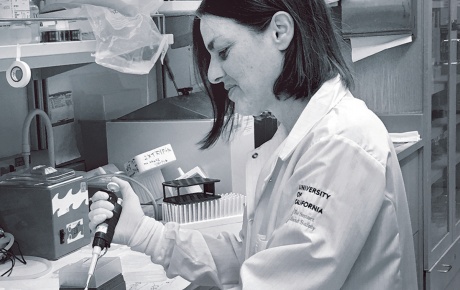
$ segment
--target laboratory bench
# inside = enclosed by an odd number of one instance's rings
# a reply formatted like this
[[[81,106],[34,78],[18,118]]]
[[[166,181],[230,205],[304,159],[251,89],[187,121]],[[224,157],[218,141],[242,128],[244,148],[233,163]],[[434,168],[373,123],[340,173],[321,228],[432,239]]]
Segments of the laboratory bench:
[[[91,246],[87,245],[55,261],[43,260],[27,260],[27,265],[23,265],[17,260],[11,276],[15,280],[0,279],[0,289],[21,289],[25,290],[40,289],[46,290],[59,289],[59,271],[70,264],[78,262],[83,259],[91,259]],[[113,244],[104,257],[120,257],[123,277],[126,283],[126,289],[138,289],[149,286],[149,289],[175,289],[194,288],[189,282],[179,277],[172,279],[167,278],[162,266],[153,264],[147,255],[130,250],[127,246]],[[406,143],[395,148],[400,162],[403,175],[405,181],[411,216],[416,253],[422,250],[419,246],[420,230],[419,215],[418,210],[420,178],[417,173],[420,172],[420,154],[422,147],[422,141]],[[212,220],[183,225],[184,228],[191,228],[200,230],[201,232],[215,235],[224,230],[237,234],[242,225],[242,216],[234,216],[220,220]],[[10,266],[9,262],[0,265],[0,273],[7,271]],[[36,274],[40,277],[33,279],[21,279],[20,276],[29,276]],[[421,267],[422,261],[418,260],[417,264]]]

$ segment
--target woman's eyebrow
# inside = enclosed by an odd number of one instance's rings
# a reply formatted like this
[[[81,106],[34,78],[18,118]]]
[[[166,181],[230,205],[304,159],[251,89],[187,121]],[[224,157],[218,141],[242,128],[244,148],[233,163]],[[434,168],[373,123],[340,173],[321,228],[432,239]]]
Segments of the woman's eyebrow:
[[[209,51],[213,51],[215,48],[215,39],[213,39],[208,43],[207,47]]]
[[[213,51],[215,48],[215,44],[216,40],[219,40],[217,39],[224,37],[221,35],[219,36],[217,36],[210,41],[207,46],[207,47],[209,51]]]

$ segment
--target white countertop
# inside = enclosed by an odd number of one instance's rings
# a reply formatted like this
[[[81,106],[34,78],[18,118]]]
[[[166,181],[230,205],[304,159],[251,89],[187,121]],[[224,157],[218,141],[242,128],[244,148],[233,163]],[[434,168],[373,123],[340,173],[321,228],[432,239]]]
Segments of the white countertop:
[[[128,247],[114,244],[106,253],[105,257],[121,257],[122,272],[126,285],[126,289],[133,290],[141,289],[172,290],[182,290],[191,283],[179,277],[169,280],[166,276],[162,266],[153,264],[148,256],[144,254],[132,251]],[[88,245],[78,250],[55,261],[49,261],[51,264],[51,269],[47,271],[47,267],[43,262],[32,260],[26,258],[27,266],[17,261],[10,278],[4,277],[0,278],[0,290],[55,290],[59,289],[59,270],[66,265],[80,261],[82,259],[91,257],[91,247]],[[11,264],[9,261],[0,265],[0,275],[10,268]],[[23,279],[20,277],[29,276],[44,272],[48,272],[40,277],[33,279]]]

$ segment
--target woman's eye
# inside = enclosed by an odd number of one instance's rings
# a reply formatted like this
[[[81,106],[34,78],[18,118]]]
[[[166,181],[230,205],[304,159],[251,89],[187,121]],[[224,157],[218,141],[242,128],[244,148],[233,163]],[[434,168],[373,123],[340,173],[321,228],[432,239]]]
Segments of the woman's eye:
[[[218,52],[220,58],[223,60],[225,60],[227,58],[229,49],[227,48],[224,49]]]

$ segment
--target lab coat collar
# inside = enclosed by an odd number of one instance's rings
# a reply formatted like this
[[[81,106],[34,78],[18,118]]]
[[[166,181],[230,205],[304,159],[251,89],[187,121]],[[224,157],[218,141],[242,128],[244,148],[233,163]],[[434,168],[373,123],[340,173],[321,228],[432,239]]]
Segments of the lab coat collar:
[[[340,76],[338,76],[325,82],[321,87],[312,97],[301,114],[285,141],[282,148],[279,153],[280,159],[284,161],[289,157],[300,142],[309,132],[315,125],[321,119],[333,108],[338,104],[343,97],[347,94],[348,90],[342,84]]]

